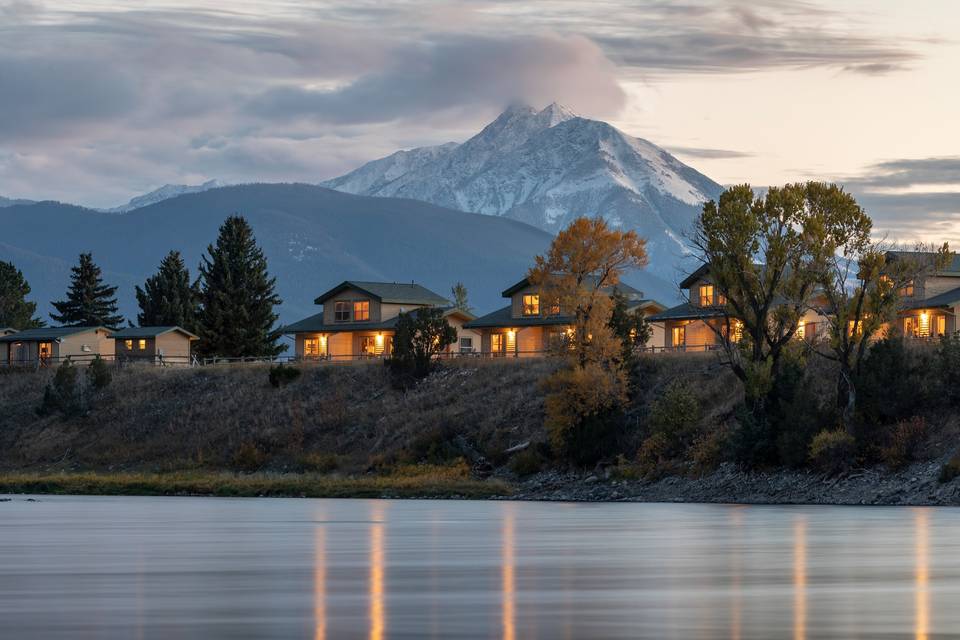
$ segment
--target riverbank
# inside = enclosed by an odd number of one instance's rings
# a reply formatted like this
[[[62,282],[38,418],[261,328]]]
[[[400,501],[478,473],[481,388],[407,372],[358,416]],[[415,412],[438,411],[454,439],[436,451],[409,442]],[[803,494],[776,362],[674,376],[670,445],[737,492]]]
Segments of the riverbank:
[[[60,473],[54,474],[32,473],[16,473],[0,474],[0,494],[58,494],[81,495],[269,497],[340,498],[419,498],[424,497],[474,499],[509,496],[513,490],[509,484],[496,479],[476,480],[455,469],[428,467],[420,469],[399,471],[387,476],[374,475],[357,477],[315,474],[281,474],[259,473],[250,474],[186,472],[182,473]]]
[[[960,479],[941,483],[939,476],[944,460],[916,464],[896,473],[874,468],[861,470],[835,477],[803,471],[745,472],[728,463],[712,473],[696,478],[671,476],[656,481],[607,478],[597,474],[547,471],[519,481],[507,478],[475,479],[462,469],[431,467],[402,470],[390,475],[345,476],[317,474],[229,473],[14,473],[0,474],[0,494],[40,494],[173,496],[422,499],[500,499],[553,502],[627,502],[911,506],[960,506]]]
[[[915,464],[900,471],[893,472],[878,468],[858,470],[838,476],[832,476],[804,471],[746,472],[726,463],[712,473],[696,478],[671,476],[654,481],[601,478],[594,474],[543,473],[528,479],[516,487],[512,499],[544,501],[720,503],[761,504],[929,506],[960,506],[960,480],[940,481],[941,470],[946,459]]]

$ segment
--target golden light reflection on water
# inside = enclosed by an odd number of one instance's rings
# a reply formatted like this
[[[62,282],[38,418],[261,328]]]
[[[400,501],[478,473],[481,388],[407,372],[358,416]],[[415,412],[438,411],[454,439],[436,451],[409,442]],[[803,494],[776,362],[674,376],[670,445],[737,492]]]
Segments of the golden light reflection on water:
[[[504,512],[502,523],[501,542],[502,616],[503,640],[515,640],[515,567],[514,514],[511,507]]]
[[[807,608],[807,596],[806,592],[807,580],[807,573],[806,560],[807,554],[806,531],[807,524],[805,517],[799,516],[794,521],[793,531],[794,535],[793,548],[793,576],[794,598],[794,617],[793,634],[794,640],[805,640],[806,636]]]
[[[314,611],[315,631],[314,636],[315,640],[326,640],[326,537],[325,529],[321,526],[316,528],[314,539]]]
[[[731,640],[741,640],[742,634],[742,571],[741,540],[743,520],[743,507],[734,507],[731,513],[731,523],[736,535],[731,555],[731,593],[732,601],[731,605],[730,634]]]
[[[373,522],[370,527],[370,539],[369,562],[370,569],[369,580],[369,615],[370,621],[369,636],[370,640],[383,640],[385,627],[384,578],[385,573],[384,564],[384,525],[382,521],[384,516],[382,505],[376,504],[373,509],[372,518]]]
[[[915,640],[927,640],[929,636],[930,607],[929,598],[929,515],[926,509],[917,509],[914,513],[915,536]]]

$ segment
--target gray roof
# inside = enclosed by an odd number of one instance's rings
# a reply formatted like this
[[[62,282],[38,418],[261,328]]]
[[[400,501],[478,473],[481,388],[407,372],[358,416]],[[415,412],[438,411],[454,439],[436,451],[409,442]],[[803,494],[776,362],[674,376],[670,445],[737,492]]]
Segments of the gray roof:
[[[707,318],[723,317],[726,314],[724,308],[715,306],[709,307],[702,307],[688,302],[668,309],[660,313],[647,316],[647,321],[654,322],[669,320],[691,320]]]
[[[604,287],[603,290],[609,292],[618,291],[626,297],[642,297],[643,292],[623,282],[617,284],[609,287]],[[502,297],[510,297],[514,294],[530,285],[529,279],[525,277],[521,280],[508,288],[502,292]],[[597,279],[592,277],[594,281]]]
[[[285,334],[333,332],[364,331],[390,330],[395,329],[399,316],[395,316],[387,320],[378,323],[372,322],[341,322],[329,324],[324,324],[324,314],[322,312],[285,326],[281,327],[280,332]],[[469,319],[474,318],[473,314],[452,306],[443,307],[444,317],[454,314],[460,314]]]
[[[113,333],[111,337],[117,339],[148,338],[154,338],[161,335],[172,332],[178,332],[184,335],[190,339],[198,339],[198,336],[178,326],[162,326],[158,327],[130,327],[119,330]]]
[[[30,329],[18,332],[5,336],[0,336],[0,342],[6,342],[43,341],[54,340],[76,334],[99,330],[103,330],[113,334],[110,330],[105,327],[99,326],[84,326],[80,327],[53,327],[34,329]]]
[[[908,309],[919,309],[927,307],[937,307],[950,306],[960,301],[960,287],[958,287],[923,300],[912,301],[904,306]]]
[[[449,305],[450,301],[418,284],[412,283],[396,283],[357,281],[345,281],[315,299],[315,304],[322,304],[326,300],[343,291],[350,289],[358,289],[383,303],[424,305],[439,306]]]
[[[0,335],[5,335],[13,333],[15,333],[17,330],[13,328],[9,327],[3,327],[1,328],[0,329]]]
[[[541,316],[536,316],[517,318],[512,317],[512,306],[509,305],[505,307],[471,321],[464,324],[465,328],[517,327],[538,326],[561,326],[573,324],[574,320],[573,316],[563,315],[545,317]]]

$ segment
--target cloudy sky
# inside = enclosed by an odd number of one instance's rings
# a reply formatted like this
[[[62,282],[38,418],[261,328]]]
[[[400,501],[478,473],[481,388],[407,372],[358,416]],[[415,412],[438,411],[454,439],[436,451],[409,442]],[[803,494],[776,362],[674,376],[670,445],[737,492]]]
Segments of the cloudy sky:
[[[212,178],[228,181],[319,181],[401,148],[466,139],[515,98],[541,106],[557,99],[584,116],[607,120],[626,131],[659,144],[719,182],[764,185],[811,178],[845,181],[893,238],[960,238],[960,3],[950,0],[809,2],[647,1],[452,2],[355,0],[348,2],[214,0],[136,2],[0,0],[0,195],[110,206],[166,183],[195,183]]]

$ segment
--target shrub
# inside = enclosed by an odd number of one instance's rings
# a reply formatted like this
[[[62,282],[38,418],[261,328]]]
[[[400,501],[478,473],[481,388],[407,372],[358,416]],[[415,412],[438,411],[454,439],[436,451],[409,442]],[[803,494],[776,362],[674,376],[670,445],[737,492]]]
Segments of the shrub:
[[[518,476],[525,477],[540,472],[543,468],[544,464],[544,460],[538,451],[533,446],[517,453],[510,459],[509,466],[510,470]]]
[[[882,451],[882,460],[892,469],[900,469],[912,461],[916,452],[927,436],[927,425],[923,417],[915,416],[909,420],[900,421],[894,429],[891,435],[889,444]]]
[[[665,435],[661,433],[654,433],[648,437],[641,443],[636,456],[638,465],[643,474],[649,476],[659,476],[668,458],[669,443]]]
[[[545,423],[554,451],[559,458],[580,466],[593,464],[603,456],[615,443],[622,421],[622,408],[625,397],[625,377],[622,371],[609,370],[595,363],[588,363],[584,368],[576,367],[560,369],[545,380],[544,387],[549,392],[545,400]]]
[[[90,378],[91,386],[96,390],[102,390],[109,386],[112,380],[112,374],[105,360],[104,361],[98,354],[88,367],[87,372]]]
[[[454,428],[446,423],[428,429],[416,435],[407,446],[404,451],[402,457],[406,462],[415,463],[444,464],[463,456],[463,452],[456,442],[456,432]]]
[[[337,470],[340,466],[340,459],[336,454],[330,453],[309,453],[299,457],[299,464],[304,471],[319,473],[329,473]]]
[[[956,335],[942,337],[936,351],[935,360],[936,379],[940,388],[937,394],[949,407],[957,407],[960,403],[960,336]]]
[[[923,373],[932,369],[929,362],[923,361],[930,358],[926,350],[908,350],[904,337],[897,335],[891,335],[873,344],[863,362],[860,373],[855,382],[857,391],[857,405],[860,416],[869,424],[878,425],[889,424],[914,416],[927,402],[927,397],[930,387]]]
[[[694,470],[699,473],[707,473],[717,468],[723,459],[723,454],[727,444],[727,435],[724,429],[716,429],[698,436],[694,441],[689,449],[689,457],[693,465]]]
[[[649,418],[649,424],[652,435],[659,435],[661,454],[668,457],[674,457],[682,455],[692,441],[701,416],[701,407],[699,401],[686,384],[675,380],[666,389],[662,396],[656,399],[652,406]]]
[[[58,368],[52,380],[45,389],[43,399],[37,410],[38,415],[49,415],[55,412],[59,412],[66,416],[73,416],[82,412],[82,402],[78,371],[76,366],[72,364],[70,360],[65,360]]]
[[[285,365],[281,363],[276,366],[271,366],[269,372],[269,382],[275,389],[286,385],[298,379],[301,375],[301,371],[295,367]]]
[[[255,443],[249,442],[244,442],[236,450],[233,457],[233,464],[236,469],[247,472],[253,472],[259,470],[264,464],[266,460],[266,455]]]
[[[960,452],[956,452],[941,468],[939,476],[939,481],[942,483],[947,483],[960,476]]]
[[[856,452],[856,443],[854,437],[843,430],[824,430],[817,434],[813,439],[810,446],[810,459],[818,469],[829,474],[834,474],[848,469],[851,465]]]

